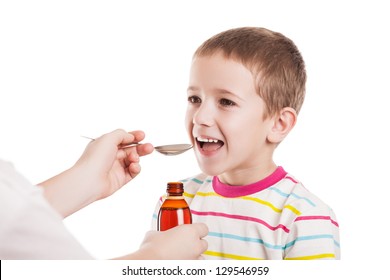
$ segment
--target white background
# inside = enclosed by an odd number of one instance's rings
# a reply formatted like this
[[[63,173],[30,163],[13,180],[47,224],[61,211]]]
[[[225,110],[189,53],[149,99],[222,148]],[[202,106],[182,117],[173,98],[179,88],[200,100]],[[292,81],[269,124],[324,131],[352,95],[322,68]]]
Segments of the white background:
[[[342,260],[352,261],[367,259],[380,259],[388,249],[387,235],[384,226],[388,223],[386,190],[389,186],[387,167],[389,156],[388,112],[390,45],[388,41],[390,21],[383,1],[202,1],[81,1],[14,1],[0,1],[0,158],[11,161],[32,183],[37,183],[71,166],[78,158],[88,141],[79,135],[97,136],[117,128],[129,130],[140,129],[146,131],[146,140],[156,145],[188,142],[184,126],[188,74],[193,51],[207,38],[226,29],[242,26],[262,26],[282,33],[294,41],[305,59],[308,75],[307,96],[296,127],[275,152],[275,161],[302,181],[306,187],[325,201],[335,210],[340,225]],[[192,152],[175,157],[166,157],[156,153],[142,159],[142,174],[108,199],[97,202],[67,218],[65,222],[69,229],[96,258],[103,259],[118,256],[136,250],[149,226],[156,201],[165,190],[166,182],[185,178],[200,172]]]

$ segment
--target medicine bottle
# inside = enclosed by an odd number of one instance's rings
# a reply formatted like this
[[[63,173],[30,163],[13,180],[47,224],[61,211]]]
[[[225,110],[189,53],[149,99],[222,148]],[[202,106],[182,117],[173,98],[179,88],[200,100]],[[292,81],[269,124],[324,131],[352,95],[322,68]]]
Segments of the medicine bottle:
[[[192,219],[191,212],[189,207],[183,196],[183,183],[179,182],[168,182],[167,187],[167,194],[166,198],[160,208],[158,215],[157,225],[159,231],[164,231],[181,224],[192,224]]]

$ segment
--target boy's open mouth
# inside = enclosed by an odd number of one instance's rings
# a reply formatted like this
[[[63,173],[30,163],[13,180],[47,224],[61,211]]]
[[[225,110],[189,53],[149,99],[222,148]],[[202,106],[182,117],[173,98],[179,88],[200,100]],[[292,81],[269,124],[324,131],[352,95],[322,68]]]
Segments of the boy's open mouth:
[[[211,152],[211,151],[215,151],[222,147],[224,144],[224,142],[220,140],[216,139],[208,138],[197,137],[196,140],[198,146],[199,146],[201,150]]]

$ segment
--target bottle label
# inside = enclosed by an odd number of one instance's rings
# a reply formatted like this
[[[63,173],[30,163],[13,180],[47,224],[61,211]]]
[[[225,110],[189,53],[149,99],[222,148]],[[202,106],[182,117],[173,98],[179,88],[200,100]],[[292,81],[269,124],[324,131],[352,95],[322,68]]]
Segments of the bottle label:
[[[157,230],[162,231],[164,231],[179,225],[186,224],[191,224],[192,222],[192,216],[189,207],[181,208],[170,207],[166,208],[161,208],[158,217],[158,222],[157,226],[158,226]]]

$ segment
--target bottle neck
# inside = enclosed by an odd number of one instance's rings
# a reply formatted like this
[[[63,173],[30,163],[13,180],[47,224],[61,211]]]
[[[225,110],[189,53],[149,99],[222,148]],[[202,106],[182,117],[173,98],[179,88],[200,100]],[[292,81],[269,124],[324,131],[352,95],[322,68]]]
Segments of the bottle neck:
[[[166,199],[177,200],[184,199],[184,196],[181,194],[170,194],[168,193],[166,197]]]

